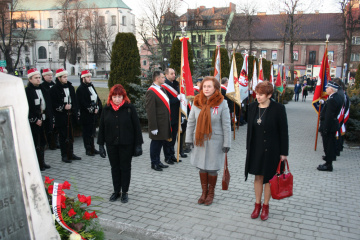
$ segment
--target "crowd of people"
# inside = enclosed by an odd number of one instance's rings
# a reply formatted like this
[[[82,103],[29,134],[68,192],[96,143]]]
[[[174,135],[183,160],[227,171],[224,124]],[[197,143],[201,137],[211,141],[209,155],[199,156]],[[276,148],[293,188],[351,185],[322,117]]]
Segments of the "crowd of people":
[[[242,106],[238,106],[226,96],[227,78],[219,80],[210,76],[198,79],[194,87],[195,97],[188,111],[188,119],[179,114],[180,102],[179,85],[174,69],[169,68],[164,71],[154,71],[152,78],[153,82],[145,94],[148,123],[148,132],[150,140],[150,168],[156,171],[162,171],[172,165],[181,163],[183,161],[175,156],[175,148],[180,120],[181,124],[180,147],[179,156],[184,159],[190,151],[190,163],[199,170],[199,175],[202,192],[198,200],[198,204],[211,205],[214,199],[218,173],[224,165],[225,155],[231,148],[231,135],[235,121],[242,125],[247,124],[245,181],[250,173],[255,176],[254,183],[255,206],[250,218],[269,219],[269,203],[271,196],[269,180],[275,175],[279,162],[286,160],[289,152],[289,139],[287,118],[285,106],[273,100],[274,86],[266,81],[257,84],[254,96],[256,100],[249,104],[248,99],[244,100]],[[73,128],[78,122],[82,127],[82,135],[85,153],[89,158],[98,154],[103,158],[109,157],[114,192],[110,196],[110,201],[115,201],[120,198],[123,203],[129,202],[128,194],[131,177],[131,166],[132,158],[142,155],[143,138],[139,119],[135,107],[131,103],[123,86],[118,84],[111,88],[104,107],[91,81],[91,73],[87,70],[81,72],[80,85],[76,91],[67,78],[69,73],[63,68],[56,70],[54,83],[52,69],[43,69],[41,73],[35,68],[28,71],[28,84],[25,90],[29,106],[29,120],[39,165],[41,172],[51,167],[45,163],[44,152],[46,146],[53,150],[60,148],[61,160],[66,163],[82,159],[73,153]],[[348,109],[350,104],[341,80],[336,78],[333,82],[329,82],[326,89],[329,99],[324,104],[320,119],[320,130],[323,140],[325,164],[319,165],[318,171],[332,171],[332,163],[340,153],[342,140],[336,140],[336,133],[341,127],[337,117],[343,107]],[[99,128],[97,142],[100,150],[96,149],[94,142],[96,127],[99,119]],[[296,92],[302,91],[304,100],[304,88],[306,81],[301,86],[299,82],[295,85]],[[163,149],[165,165],[161,160],[161,149]],[[295,95],[296,102],[299,97]]]

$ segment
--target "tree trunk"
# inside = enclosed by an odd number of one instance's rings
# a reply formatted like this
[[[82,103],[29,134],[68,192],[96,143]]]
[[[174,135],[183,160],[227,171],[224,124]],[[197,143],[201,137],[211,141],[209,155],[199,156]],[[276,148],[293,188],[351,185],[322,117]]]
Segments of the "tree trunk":
[[[294,82],[294,64],[293,53],[293,49],[294,43],[290,42],[290,48],[289,50],[290,54],[289,52],[290,56],[290,74],[291,80],[290,80],[293,84]]]
[[[10,50],[8,49],[6,49],[4,55],[5,55],[5,59],[7,64],[7,69],[9,73],[13,73],[14,72],[13,63],[13,59],[11,57]]]

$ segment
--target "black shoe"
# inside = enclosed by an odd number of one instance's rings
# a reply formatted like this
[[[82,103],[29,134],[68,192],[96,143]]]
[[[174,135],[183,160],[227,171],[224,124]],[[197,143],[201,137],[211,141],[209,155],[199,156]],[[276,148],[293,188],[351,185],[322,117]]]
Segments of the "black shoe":
[[[333,170],[333,169],[332,165],[326,164],[326,163],[322,165],[319,165],[317,168],[317,170],[322,171],[328,171],[332,172]]]
[[[110,198],[109,200],[110,202],[114,202],[120,197],[120,193],[113,193]]]
[[[127,203],[128,201],[128,193],[122,193],[121,198],[121,202],[123,203]]]
[[[177,158],[174,156],[172,156],[171,159],[172,161],[177,163]],[[179,158],[179,162],[182,162],[181,158],[180,160]]]
[[[72,160],[71,160],[66,157],[62,157],[62,161],[66,163],[72,163]]]
[[[187,154],[186,154],[183,152],[181,152],[180,155],[182,158],[187,158]]]
[[[46,169],[44,166],[42,167],[40,167],[40,171],[45,171]]]
[[[163,170],[160,166],[156,164],[152,164],[151,167],[153,169],[156,171],[163,171]]]
[[[81,160],[81,157],[79,157],[74,154],[73,154],[71,158],[73,160]]]
[[[94,154],[100,154],[100,151],[99,151],[95,149],[94,150]]]
[[[324,154],[322,157],[322,160],[326,161],[326,156]]]
[[[167,168],[170,166],[166,165],[165,165],[161,162],[159,162],[158,166],[161,168]]]
[[[89,150],[86,150],[86,155],[90,156],[94,156],[96,155]]]
[[[51,168],[51,166],[46,164],[45,162],[44,164],[44,168],[47,169]]]
[[[170,165],[173,165],[174,164],[173,160],[169,159],[165,159],[165,162]]]
[[[190,148],[186,148],[185,150],[184,148],[184,153],[190,153],[191,151],[191,149]]]

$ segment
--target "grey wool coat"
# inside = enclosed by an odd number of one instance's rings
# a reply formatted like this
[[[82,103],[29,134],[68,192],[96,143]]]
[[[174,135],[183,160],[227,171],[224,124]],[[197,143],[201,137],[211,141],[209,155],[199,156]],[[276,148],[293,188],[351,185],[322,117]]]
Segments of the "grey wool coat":
[[[191,156],[191,164],[196,167],[203,170],[220,170],[224,166],[225,154],[222,150],[223,147],[231,147],[231,130],[230,115],[228,105],[225,99],[219,106],[217,115],[213,108],[210,109],[211,113],[212,135],[210,140],[204,142],[204,146],[200,147],[195,145],[192,151]],[[201,109],[193,105],[190,112],[187,126],[186,143],[194,143],[195,139],[195,135],[197,122],[199,114]]]

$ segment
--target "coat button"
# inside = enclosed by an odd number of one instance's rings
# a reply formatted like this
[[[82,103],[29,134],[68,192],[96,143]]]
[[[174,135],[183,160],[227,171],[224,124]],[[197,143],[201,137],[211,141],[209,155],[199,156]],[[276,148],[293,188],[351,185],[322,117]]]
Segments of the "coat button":
[[[263,132],[266,133],[266,131]]]
[[[118,126],[115,127],[118,128]]]
[[[263,141],[266,142],[266,140]]]
[[[265,149],[265,152],[267,152],[267,149]]]

